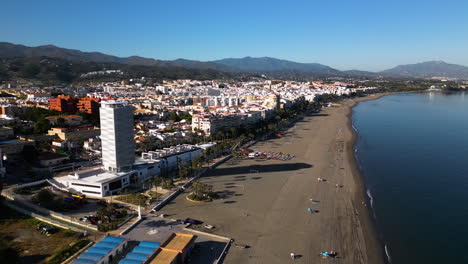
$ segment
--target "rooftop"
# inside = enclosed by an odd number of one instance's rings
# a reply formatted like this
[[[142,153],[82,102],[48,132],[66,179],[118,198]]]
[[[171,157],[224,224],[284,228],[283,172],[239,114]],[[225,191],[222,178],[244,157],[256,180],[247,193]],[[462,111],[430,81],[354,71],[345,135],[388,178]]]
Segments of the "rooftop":
[[[182,233],[172,233],[161,245],[162,248],[166,249],[175,250],[181,252],[190,244],[190,242],[196,238],[195,235]]]
[[[67,119],[76,118],[83,118],[79,115],[58,115],[54,116],[49,116],[45,118],[48,119],[55,119],[62,118],[66,119],[69,118]]]
[[[152,264],[168,264],[173,263],[174,259],[176,259],[179,254],[179,252],[173,250],[163,249],[158,249],[157,254],[156,252],[154,259],[149,263]]]
[[[103,183],[119,178],[132,172],[120,172],[118,173],[105,171],[101,166],[90,170],[78,171],[73,174],[70,174],[63,176],[55,178],[60,181],[60,180],[73,181],[78,181],[92,183]]]

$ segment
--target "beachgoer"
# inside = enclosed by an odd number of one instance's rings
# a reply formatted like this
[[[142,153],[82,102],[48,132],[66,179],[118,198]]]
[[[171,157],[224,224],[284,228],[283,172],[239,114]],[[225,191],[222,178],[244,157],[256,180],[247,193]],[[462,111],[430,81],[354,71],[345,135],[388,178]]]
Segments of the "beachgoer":
[[[290,253],[291,258],[294,259],[295,259],[296,256],[295,253]]]
[[[310,208],[306,209],[309,211],[307,212],[313,213],[313,210]]]
[[[339,186],[339,184],[334,185],[336,186],[337,189]]]

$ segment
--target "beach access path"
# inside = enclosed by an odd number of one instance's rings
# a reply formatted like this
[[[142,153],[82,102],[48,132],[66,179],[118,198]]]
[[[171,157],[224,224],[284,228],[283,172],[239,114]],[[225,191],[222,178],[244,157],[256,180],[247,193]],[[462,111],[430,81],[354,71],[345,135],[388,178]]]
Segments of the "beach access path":
[[[353,159],[352,141],[354,137],[348,118],[350,108],[356,101],[367,100],[362,98],[343,101],[340,106],[327,108],[320,113],[307,116],[292,127],[281,137],[260,142],[250,147],[255,150],[265,152],[280,152],[296,155],[289,161],[250,159],[234,160],[226,162],[199,180],[214,186],[214,191],[221,192],[222,198],[207,203],[187,201],[186,197],[191,190],[181,194],[159,212],[181,220],[189,216],[216,227],[209,232],[229,237],[235,240],[226,257],[224,263],[236,264],[241,263],[329,263],[368,263],[377,264],[382,263],[382,253],[373,232],[363,200],[364,189]],[[320,251],[338,251],[338,257],[332,260],[320,258]],[[300,256],[293,261],[290,257],[291,251]],[[317,212],[310,213],[307,208],[311,208]],[[248,248],[235,247],[246,244]],[[317,181],[320,177],[327,181]]]

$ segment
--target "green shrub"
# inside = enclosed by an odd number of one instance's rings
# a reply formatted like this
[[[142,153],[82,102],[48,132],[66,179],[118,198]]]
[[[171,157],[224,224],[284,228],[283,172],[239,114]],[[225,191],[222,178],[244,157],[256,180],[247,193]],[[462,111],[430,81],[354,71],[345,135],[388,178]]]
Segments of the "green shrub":
[[[118,227],[118,225],[116,223],[112,222],[111,223],[107,223],[99,224],[98,227],[98,231],[103,232],[105,232],[117,229]]]

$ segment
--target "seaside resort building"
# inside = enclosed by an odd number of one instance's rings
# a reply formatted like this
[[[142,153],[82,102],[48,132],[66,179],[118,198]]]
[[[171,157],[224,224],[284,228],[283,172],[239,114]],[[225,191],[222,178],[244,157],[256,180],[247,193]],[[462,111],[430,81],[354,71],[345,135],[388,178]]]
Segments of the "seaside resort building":
[[[135,146],[133,128],[133,108],[125,102],[119,101],[103,101],[100,108],[101,130],[102,152],[102,166],[75,172],[55,179],[62,187],[62,189],[71,189],[87,195],[102,197],[116,194],[121,190],[132,184],[144,182],[154,175],[159,174],[159,166],[158,162],[139,162],[135,163]]]

